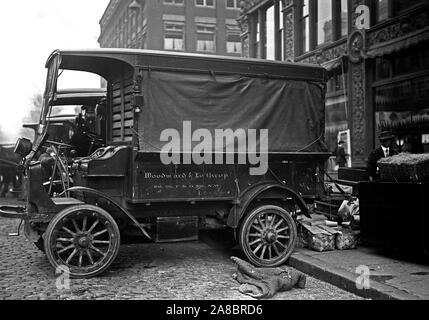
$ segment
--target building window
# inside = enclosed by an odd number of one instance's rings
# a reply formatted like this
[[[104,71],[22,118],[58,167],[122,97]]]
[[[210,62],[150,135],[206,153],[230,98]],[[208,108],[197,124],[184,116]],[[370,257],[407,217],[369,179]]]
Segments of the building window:
[[[134,40],[136,38],[137,28],[137,17],[135,12],[132,12],[131,15],[131,38]]]
[[[181,51],[185,50],[184,35],[184,24],[170,22],[166,22],[164,26],[164,49],[166,50],[170,50]]]
[[[125,21],[124,19],[125,25],[124,32],[125,46],[128,47],[129,47],[131,41],[130,36],[130,28],[131,20],[129,15],[128,12],[125,15]]]
[[[143,27],[144,11],[143,9],[140,9],[137,14],[137,32],[139,33],[141,32]]]
[[[348,0],[341,0],[340,7],[340,25],[341,23],[340,37],[347,36],[348,32],[348,21],[349,23],[348,14]]]
[[[314,50],[319,46],[338,40],[343,37],[347,36],[348,32],[349,17],[348,8],[348,0],[321,0],[315,1],[305,0],[301,0],[298,13],[299,15],[299,22],[300,32],[296,35],[300,38],[296,41],[299,43],[300,54],[304,54],[312,50]]]
[[[375,112],[375,116],[376,132],[389,130],[405,141],[402,151],[417,153],[429,152],[429,145],[424,146],[423,136],[429,134],[429,48],[423,43],[411,48],[377,58],[375,62],[375,82],[373,82],[373,97]]]
[[[167,5],[176,5],[183,6],[184,4],[184,0],[164,0],[163,3]]]
[[[330,150],[334,150],[337,144],[339,132],[341,132],[349,129],[348,124],[347,86],[346,81],[347,77],[347,73],[335,75],[327,82],[327,92],[325,116],[325,140]]]
[[[124,37],[123,26],[122,24],[119,30],[119,43],[118,47],[123,47],[124,45]]]
[[[227,53],[230,54],[234,54],[241,55],[242,53],[241,33],[239,27],[235,26],[231,26],[227,25],[227,30],[226,34],[227,42]]]
[[[279,43],[277,43],[280,49],[281,59],[282,61],[286,60],[287,57],[285,55],[285,44],[284,42],[285,36],[284,21],[285,19],[283,15],[282,10],[279,10],[279,17],[278,15],[279,23],[279,31],[278,29],[279,37]]]
[[[420,4],[422,4],[426,2],[426,0],[395,0],[395,12],[399,13],[407,10],[411,8],[415,7]]]
[[[374,71],[376,80],[384,80],[397,77],[408,74],[414,73],[418,73],[424,71],[429,71],[429,49],[422,46],[414,50],[408,50],[389,55],[378,57],[375,61],[375,66]]]
[[[282,1],[274,0],[268,2],[262,7],[251,14],[250,20],[250,55],[257,58],[273,60],[284,60],[284,15],[282,11]]]
[[[252,52],[252,57],[257,58],[261,58],[260,53],[260,49],[259,49],[261,41],[261,23],[258,15],[257,13],[252,15],[252,39],[253,41],[251,42],[252,48],[253,54]]]
[[[143,49],[147,49],[147,33],[148,32],[144,31],[141,37],[140,42],[140,48]]]
[[[195,5],[198,7],[215,7],[215,0],[195,0]]]
[[[197,51],[202,52],[214,52],[216,51],[215,42],[216,34],[214,25],[197,25]]]
[[[376,0],[376,21],[379,22],[380,22],[389,18],[389,4],[390,0]]]
[[[303,0],[302,3],[300,19],[301,35],[301,39],[300,43],[301,49],[301,53],[305,53],[309,51],[310,49],[310,13],[309,0]]]
[[[329,42],[333,41],[333,32],[332,9],[332,0],[319,0],[317,3],[317,45],[320,45]]]
[[[373,9],[375,12],[375,22],[378,23],[384,21],[389,18],[391,18],[400,14],[409,9],[417,7],[419,5],[424,4],[428,1],[424,0],[376,0],[373,5]]]
[[[242,0],[226,0],[226,8],[231,9],[240,9],[240,1]]]
[[[270,7],[266,9],[265,14],[266,27],[265,28],[265,58],[269,60],[275,60],[275,17],[274,6],[270,6]]]

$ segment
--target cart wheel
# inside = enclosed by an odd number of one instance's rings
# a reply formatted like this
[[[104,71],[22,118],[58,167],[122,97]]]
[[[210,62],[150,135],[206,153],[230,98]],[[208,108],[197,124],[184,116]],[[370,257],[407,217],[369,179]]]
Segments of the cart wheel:
[[[241,225],[239,235],[239,242],[241,248],[250,262],[259,267],[276,267],[283,264],[289,257],[293,251],[296,243],[297,235],[297,231],[295,222],[287,211],[281,207],[274,205],[263,205],[252,210],[244,219]]]
[[[98,207],[90,205],[81,205],[68,208],[60,212],[49,224],[45,234],[45,246],[47,258],[54,268],[69,273],[70,277],[75,278],[89,278],[97,275],[105,271],[111,264],[118,254],[120,243],[120,234],[119,229],[114,219],[104,210]]]

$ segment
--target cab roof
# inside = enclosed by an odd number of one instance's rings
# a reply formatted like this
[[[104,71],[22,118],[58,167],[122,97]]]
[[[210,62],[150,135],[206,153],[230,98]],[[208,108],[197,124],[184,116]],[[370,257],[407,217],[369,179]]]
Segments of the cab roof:
[[[282,78],[320,82],[326,82],[326,70],[321,66],[310,64],[295,63],[223,56],[162,51],[127,49],[93,49],[91,50],[55,50],[48,59],[46,65],[48,68],[55,56],[61,56],[59,69],[91,72],[108,79],[121,72],[132,71],[137,68],[152,70],[164,70],[190,72],[209,72],[213,74],[237,74],[251,76],[275,78]]]
[[[86,88],[82,89],[72,89],[58,90],[55,97],[54,101],[52,103],[53,106],[78,105],[92,105],[97,103],[103,98],[107,96],[107,90],[104,88]]]

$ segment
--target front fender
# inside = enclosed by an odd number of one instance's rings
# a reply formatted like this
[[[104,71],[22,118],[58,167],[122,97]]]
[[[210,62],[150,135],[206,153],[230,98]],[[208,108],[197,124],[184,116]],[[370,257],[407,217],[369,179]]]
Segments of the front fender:
[[[276,182],[263,182],[259,184],[254,185],[249,188],[245,190],[240,194],[238,203],[232,208],[228,217],[227,225],[233,228],[237,228],[241,219],[246,212],[251,203],[261,195],[265,192],[269,191],[273,191],[280,196],[284,197],[288,197],[293,199],[301,210],[301,214],[303,214],[307,217],[312,218],[309,214],[307,206],[304,200],[298,193],[291,189],[283,185]]]
[[[145,236],[151,240],[153,240],[152,239],[145,229],[141,226],[135,217],[132,215],[111,197],[97,190],[85,187],[72,187],[65,191],[64,193],[73,192],[81,192],[97,196],[103,198],[112,204],[130,219],[142,232]]]

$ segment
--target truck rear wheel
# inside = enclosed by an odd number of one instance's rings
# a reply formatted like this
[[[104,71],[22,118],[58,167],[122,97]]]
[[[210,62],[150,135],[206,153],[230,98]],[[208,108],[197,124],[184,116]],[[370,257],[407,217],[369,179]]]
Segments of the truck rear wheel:
[[[281,265],[289,258],[295,247],[297,236],[296,224],[290,214],[283,208],[276,205],[262,205],[254,209],[247,214],[242,222],[239,233],[239,242],[242,250],[251,263],[260,267],[276,267]]]
[[[67,273],[73,278],[89,278],[97,275],[103,272],[109,267],[116,257],[118,253],[120,245],[120,232],[116,222],[109,213],[98,207],[90,205],[79,205],[65,209],[55,216],[48,226],[45,235],[45,248],[47,257],[52,266],[57,270]]]

